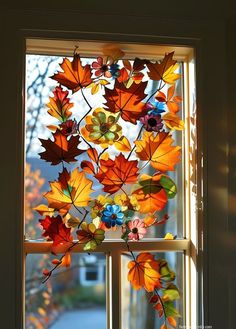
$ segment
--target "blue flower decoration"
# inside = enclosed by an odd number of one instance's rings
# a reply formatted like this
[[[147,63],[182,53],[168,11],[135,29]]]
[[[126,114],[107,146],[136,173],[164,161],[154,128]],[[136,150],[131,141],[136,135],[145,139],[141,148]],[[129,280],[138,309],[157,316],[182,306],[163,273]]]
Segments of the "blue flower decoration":
[[[119,205],[112,205],[108,204],[105,209],[101,218],[102,222],[106,223],[108,226],[113,227],[116,225],[122,225],[123,223],[123,219],[124,215],[121,211],[121,209]]]
[[[147,104],[147,108],[149,108],[148,114],[157,115],[162,113],[166,111],[166,104],[163,102],[159,102],[157,101],[153,104],[149,103]]]
[[[115,78],[119,76],[120,74],[119,69],[119,65],[117,64],[111,64],[109,68],[109,70],[113,78]]]

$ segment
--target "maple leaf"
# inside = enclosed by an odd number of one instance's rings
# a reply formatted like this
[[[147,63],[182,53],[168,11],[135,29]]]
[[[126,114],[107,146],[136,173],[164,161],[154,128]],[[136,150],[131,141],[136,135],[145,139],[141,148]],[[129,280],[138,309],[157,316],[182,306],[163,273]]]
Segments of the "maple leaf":
[[[163,188],[160,183],[160,180],[162,175],[155,175],[152,177],[148,175],[142,175],[139,182],[139,188],[138,188],[132,192],[132,195],[135,196],[140,207],[139,211],[142,213],[154,213],[155,211],[162,210],[165,206],[167,202],[167,196],[166,192]]]
[[[109,89],[105,87],[105,94],[104,96],[106,100],[107,111],[114,113],[120,112],[123,120],[136,124],[137,120],[146,113],[145,103],[140,102],[147,96],[144,92],[148,82],[142,82],[137,85],[133,84],[128,88],[122,83],[120,83],[116,80],[114,87],[114,89]]]
[[[142,288],[143,288],[147,289],[145,290],[149,292],[155,291],[153,290],[158,287],[159,288],[161,287],[159,269],[159,265],[157,261],[155,260],[153,255],[147,252],[143,253],[140,253],[137,257],[135,261],[130,261],[128,264],[129,271],[128,274],[128,279],[131,283],[134,289],[138,290]]]
[[[46,150],[46,151],[39,153],[40,157],[48,162],[51,162],[52,165],[56,165],[63,161],[64,161],[68,163],[77,161],[75,157],[86,151],[77,148],[79,143],[80,143],[79,138],[79,136],[71,136],[71,137],[63,135],[58,129],[54,134],[53,132],[54,141],[53,141],[49,139],[45,140],[43,139],[38,139],[40,140],[42,145]]]
[[[148,75],[151,79],[157,81],[162,80],[167,83],[169,84],[173,84],[180,76],[180,74],[178,74],[174,73],[179,66],[177,63],[177,61],[172,59],[174,52],[172,52],[165,55],[164,59],[159,63],[158,62],[154,63],[150,63],[152,62],[147,63],[147,66],[149,70]]]
[[[167,106],[169,111],[172,113],[176,113],[179,111],[179,107],[178,102],[179,104],[182,100],[182,97],[180,96],[175,96],[173,97],[175,90],[175,85],[173,85],[169,87],[167,91],[167,96],[161,91],[159,91],[155,97],[159,102],[166,103]]]
[[[71,63],[69,59],[65,58],[64,57],[62,64],[60,64],[61,67],[63,71],[55,74],[51,77],[53,79],[60,83],[60,84],[65,86],[69,89],[72,90],[73,93],[79,90],[84,87],[86,87],[92,83],[90,66],[91,65],[87,64],[83,67],[80,58],[79,54],[74,54],[74,57]]]
[[[43,219],[38,220],[45,231],[43,232],[42,236],[49,238],[53,241],[53,243],[51,251],[56,254],[57,253],[66,251],[72,244],[73,238],[71,234],[71,229],[66,227],[62,220],[61,216],[53,217],[47,216]]]
[[[143,139],[135,141],[136,147],[136,153],[140,160],[145,160],[150,161],[151,165],[156,169],[163,172],[169,171],[173,171],[175,166],[180,160],[180,146],[171,146],[173,140],[170,134],[165,132],[161,132],[155,136],[153,132],[149,132],[145,131],[143,135]]]
[[[107,159],[109,160],[101,160],[100,164],[99,172],[95,176],[100,183],[104,185],[104,191],[112,194],[116,192],[124,186],[122,185],[135,183],[138,175],[138,160],[127,160],[121,153],[115,157],[115,160]]]
[[[82,207],[87,206],[90,199],[90,194],[94,191],[91,189],[92,185],[92,181],[86,178],[84,172],[79,172],[77,168],[74,169],[72,173],[69,173],[65,167],[59,175],[58,181],[50,182],[51,191],[44,194],[48,201],[49,207],[62,211],[69,210],[72,204],[77,207]]]
[[[69,98],[67,98],[68,94],[68,91],[63,91],[61,87],[56,87],[54,91],[53,90],[54,97],[49,97],[50,101],[47,105],[49,108],[47,112],[52,116],[56,118],[62,122],[64,122],[70,117],[72,113],[68,110],[75,104],[69,102]]]

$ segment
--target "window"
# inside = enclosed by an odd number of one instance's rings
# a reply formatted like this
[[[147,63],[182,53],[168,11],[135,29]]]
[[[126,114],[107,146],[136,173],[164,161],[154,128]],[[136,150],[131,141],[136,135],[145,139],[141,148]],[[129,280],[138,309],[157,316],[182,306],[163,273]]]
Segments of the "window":
[[[121,329],[143,328],[158,329],[160,324],[154,315],[153,309],[147,314],[147,303],[143,292],[137,292],[131,289],[126,279],[127,273],[127,263],[129,259],[126,246],[114,233],[97,248],[98,253],[87,257],[79,244],[72,250],[79,253],[79,257],[73,256],[76,265],[70,270],[59,271],[56,282],[48,283],[48,287],[44,288],[37,286],[40,277],[32,278],[36,266],[41,266],[51,260],[50,251],[50,243],[40,241],[40,231],[35,228],[35,224],[31,225],[36,218],[30,211],[32,207],[32,201],[38,201],[38,192],[44,185],[44,180],[51,180],[56,178],[50,167],[44,167],[41,159],[41,174],[38,170],[39,161],[34,157],[39,152],[36,131],[42,133],[43,138],[47,138],[42,124],[51,124],[37,108],[46,102],[50,94],[50,86],[45,81],[45,77],[54,73],[56,67],[61,60],[61,55],[70,56],[76,43],[71,41],[55,41],[27,39],[27,81],[26,138],[26,150],[28,163],[26,167],[26,189],[28,185],[30,195],[26,201],[26,230],[25,251],[27,255],[26,260],[26,296],[29,302],[29,308],[26,329],[41,323],[40,315],[50,323],[54,321],[60,312],[60,304],[55,311],[55,304],[51,305],[52,291],[56,289],[51,284],[57,285],[58,294],[56,303],[60,303],[64,294],[68,309],[75,306],[68,300],[69,292],[63,292],[63,286],[69,282],[69,289],[74,290],[73,283],[78,281],[80,289],[77,294],[84,294],[83,287],[90,287],[96,304],[103,307],[100,329]],[[187,47],[125,44],[119,46],[125,50],[126,55],[130,60],[137,56],[152,59],[162,57],[165,52],[175,51],[175,57],[180,63],[180,69],[183,76],[182,83],[178,87],[184,99],[182,115],[185,120],[185,134],[177,134],[178,142],[182,147],[182,161],[174,178],[178,180],[179,192],[170,210],[172,219],[166,227],[166,231],[159,229],[152,230],[147,238],[131,244],[133,252],[150,251],[168,260],[177,274],[177,278],[181,293],[181,299],[178,306],[182,311],[181,325],[189,325],[196,322],[195,317],[196,275],[191,245],[196,243],[195,236],[195,206],[196,196],[195,163],[194,156],[196,139],[194,85],[194,67],[192,49]],[[81,41],[79,45],[80,52],[84,57],[86,61],[91,61],[95,56],[100,54],[102,44],[98,42],[89,42]],[[177,236],[177,240],[163,240],[164,235],[170,230]],[[41,295],[41,305],[33,305],[35,296]],[[53,306],[48,315],[42,305],[47,305]],[[87,305],[86,296],[76,303]],[[106,304],[106,322],[104,318]],[[126,134],[130,133],[126,127]],[[44,322],[44,328],[48,324]]]

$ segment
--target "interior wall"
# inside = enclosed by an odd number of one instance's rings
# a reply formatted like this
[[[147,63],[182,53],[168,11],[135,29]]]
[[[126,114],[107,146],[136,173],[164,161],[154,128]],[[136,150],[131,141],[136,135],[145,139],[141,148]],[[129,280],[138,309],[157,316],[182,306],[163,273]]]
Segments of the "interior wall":
[[[226,328],[235,329],[234,314],[236,307],[235,295],[236,291],[235,277],[236,267],[236,167],[235,93],[235,68],[234,61],[236,57],[235,43],[236,21],[232,13],[232,8],[220,2],[198,1],[163,2],[158,4],[156,0],[110,2],[106,0],[102,2],[90,1],[81,2],[72,0],[68,3],[41,0],[38,4],[31,1],[22,1],[14,6],[3,0],[0,5],[1,13],[0,19],[1,45],[0,59],[1,67],[1,127],[0,131],[1,163],[1,235],[0,242],[1,264],[0,278],[1,282],[1,297],[0,301],[1,327],[9,329],[20,328],[18,324],[21,314],[17,306],[21,297],[18,282],[20,275],[20,256],[22,245],[18,242],[21,231],[21,174],[22,153],[20,149],[22,113],[19,107],[22,98],[21,85],[22,60],[21,55],[21,42],[22,30],[29,30],[68,31],[81,31],[90,32],[92,36],[98,33],[111,33],[111,39],[119,39],[120,34],[126,35],[129,40],[138,36],[158,35],[167,38],[171,36],[178,38],[195,39],[199,46],[197,77],[201,82],[198,91],[201,100],[198,105],[200,115],[199,124],[202,128],[199,144],[203,150],[204,193],[205,197],[202,221],[204,226],[204,246],[199,258],[204,264],[204,278],[205,324],[217,329]],[[176,39],[170,38],[171,43]]]

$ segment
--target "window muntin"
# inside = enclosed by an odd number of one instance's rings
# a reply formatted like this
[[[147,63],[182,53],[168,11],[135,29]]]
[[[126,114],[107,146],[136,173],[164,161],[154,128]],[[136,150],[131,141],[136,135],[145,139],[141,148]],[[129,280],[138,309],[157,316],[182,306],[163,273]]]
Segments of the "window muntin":
[[[110,290],[111,296],[107,306],[110,312],[110,314],[115,304],[117,307],[117,302],[120,303],[120,296],[114,298],[115,292],[119,291],[120,280],[114,280],[119,279],[114,270],[114,261],[119,259],[123,250],[122,243],[116,242],[118,243],[106,241],[108,243],[105,242],[101,249],[107,252],[107,257],[108,271],[107,275],[109,278],[109,282],[107,282],[108,289]],[[165,250],[172,250],[185,252],[182,254],[190,255],[189,240],[179,240],[175,241],[158,241],[151,245],[146,241],[141,242],[140,245],[132,244],[133,250]],[[188,156],[188,136],[183,137],[185,149],[182,154],[183,154],[184,162],[185,166],[183,171],[185,175],[183,181],[183,186],[187,186],[184,194],[183,192],[183,198],[187,198],[187,204],[190,200],[188,193],[188,177],[188,170],[186,171],[189,159]],[[27,252],[40,252],[43,250],[49,250],[48,246],[44,243],[37,243],[37,245],[33,242],[25,242]],[[118,328],[120,324],[120,315],[118,311],[118,315],[113,313],[108,315],[108,326],[112,324],[114,328]],[[183,61],[184,73],[185,78],[187,78],[188,70],[188,56],[184,55],[181,55],[181,50],[180,48],[176,47],[180,52],[178,55]],[[184,80],[185,86],[185,115],[189,110],[189,100],[186,93],[186,79]],[[188,224],[186,226],[186,216],[183,216],[185,222],[183,223],[184,229],[181,237],[184,236],[189,237]],[[186,272],[189,268],[188,264],[189,260],[187,255],[184,259],[184,271]],[[189,286],[187,280],[183,282],[185,287]],[[189,206],[185,204],[184,213]],[[185,49],[187,54],[191,53],[186,48],[181,48]],[[174,50],[172,46],[170,50],[166,48],[166,51]],[[37,47],[37,42],[33,45],[37,48]],[[146,245],[141,248],[141,244],[145,244]],[[46,52],[42,49],[42,53]],[[190,321],[187,316],[187,321]],[[119,261],[117,265],[119,268]],[[32,46],[30,51],[32,52]],[[36,51],[38,54],[40,51]],[[187,87],[189,87],[188,82]],[[188,129],[186,133],[188,133]]]

